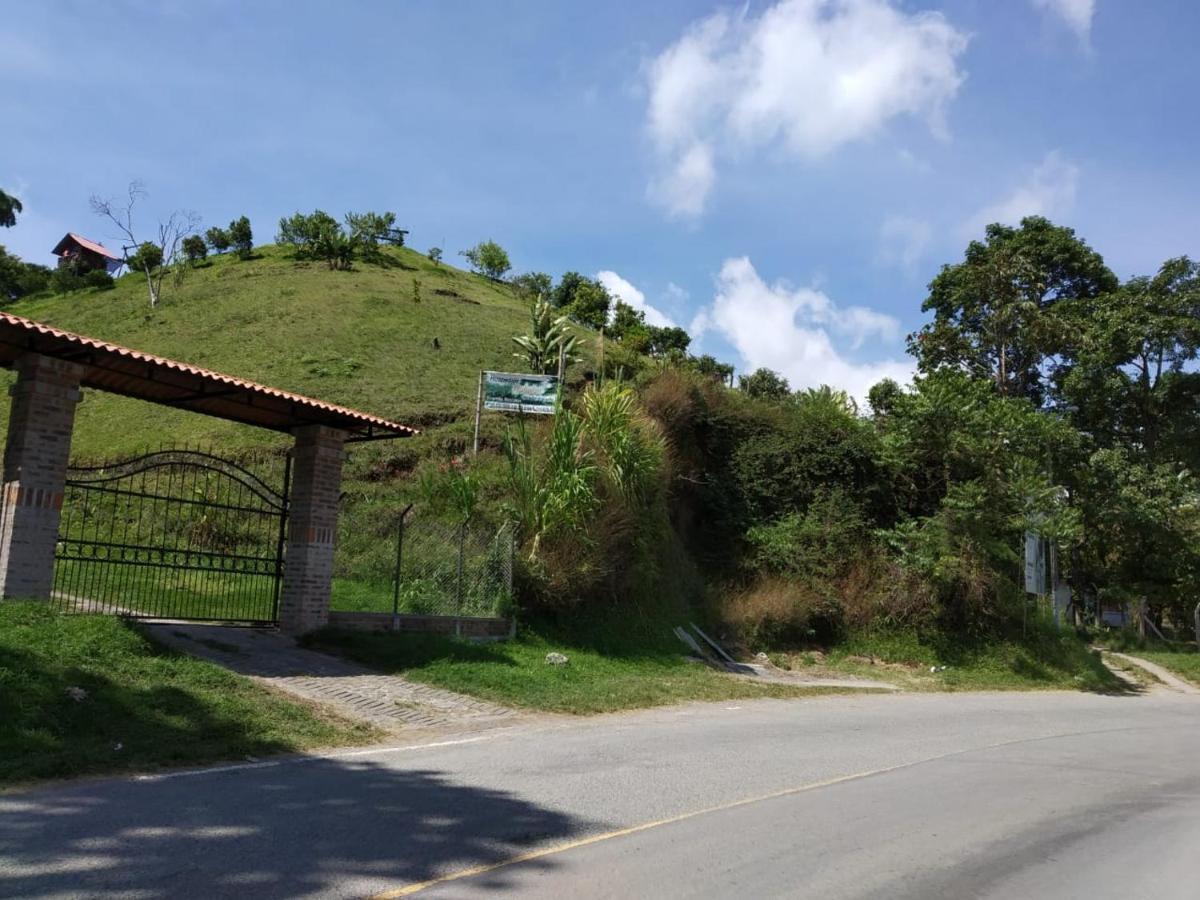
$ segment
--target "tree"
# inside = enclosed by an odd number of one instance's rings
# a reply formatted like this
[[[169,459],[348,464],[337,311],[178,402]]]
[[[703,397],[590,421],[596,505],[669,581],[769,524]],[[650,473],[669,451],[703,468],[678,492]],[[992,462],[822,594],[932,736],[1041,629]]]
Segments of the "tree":
[[[777,373],[770,369],[761,367],[749,375],[739,376],[738,388],[752,398],[775,401],[786,400],[791,394],[787,380]]]
[[[718,379],[723,382],[729,382],[733,377],[734,369],[732,365],[719,362],[716,358],[708,354],[697,357],[688,357],[688,365],[701,375]]]
[[[640,311],[618,299],[614,302],[612,320],[608,325],[607,332],[615,340],[624,340],[634,335],[641,335],[645,337],[647,344],[649,339],[649,331],[646,325],[644,312]]]
[[[23,206],[19,199],[0,190],[0,226],[8,228],[15,226],[16,222],[16,214],[23,212]]]
[[[480,243],[469,249],[460,252],[470,263],[474,271],[494,280],[500,280],[511,267],[509,258],[505,250],[491,239]]]
[[[598,281],[587,279],[576,288],[572,302],[565,309],[569,317],[578,322],[598,330],[607,324],[612,299],[606,288]]]
[[[162,281],[166,273],[178,260],[183,239],[197,230],[201,219],[192,211],[175,210],[166,220],[159,219],[156,242],[139,240],[135,233],[134,212],[137,203],[147,195],[144,186],[137,180],[128,185],[126,202],[119,206],[115,201],[92,195],[90,205],[94,213],[111,221],[129,243],[125,250],[136,247],[137,266],[127,255],[126,262],[132,270],[144,272],[147,282],[150,306],[156,307],[160,299]],[[158,255],[143,250],[147,244],[157,248]],[[153,260],[154,265],[145,265]]]
[[[1050,380],[1071,339],[1059,309],[1065,303],[1092,300],[1117,288],[1117,280],[1099,255],[1070,229],[1054,225],[1043,217],[1023,218],[1019,229],[993,223],[987,227],[985,242],[971,241],[962,263],[944,267],[931,283],[922,310],[934,312],[934,321],[910,338],[910,350],[917,358],[920,370],[927,373],[949,366],[992,380],[1000,394],[1027,397],[1041,405],[1051,388]]]
[[[231,246],[231,237],[228,231],[213,225],[205,234],[205,239],[209,247],[217,253],[223,253]]]
[[[540,297],[549,297],[552,289],[552,279],[548,274],[540,272],[522,273],[512,278],[509,283],[514,294],[517,298],[531,303]]]
[[[253,235],[249,218],[243,215],[238,219],[231,222],[227,231],[230,244],[240,259],[245,260],[251,256],[253,247]]]
[[[1094,303],[1081,304],[1068,318],[1073,336],[1070,357],[1063,368],[1062,391],[1075,422],[1105,447],[1125,447],[1142,454],[1151,462],[1177,461],[1195,470],[1200,464],[1200,376],[1193,365],[1200,356],[1200,265],[1184,257],[1167,260],[1154,277],[1137,277]]]
[[[427,253],[428,258],[433,262],[435,266],[440,266],[443,253],[442,248],[434,246],[436,247],[430,247]]]
[[[384,243],[403,247],[406,231],[395,227],[396,215],[392,212],[377,213],[373,212],[364,213],[347,213],[345,217],[346,226],[350,239],[357,247],[364,259],[375,260],[379,258],[379,244]]]
[[[650,354],[662,358],[676,356],[682,357],[687,352],[691,339],[686,330],[677,326],[668,326],[662,327],[648,326],[650,337]]]
[[[139,245],[134,253],[126,258],[127,266],[136,271],[144,271],[148,273],[156,272],[162,268],[164,259],[163,249],[152,242],[147,241]]]
[[[25,262],[18,257],[10,254],[0,244],[0,300],[15,300],[45,290],[50,283],[51,272],[47,267]]]
[[[577,272],[569,271],[562,275],[557,286],[553,290],[549,300],[556,309],[566,309],[573,303],[576,290],[589,279]]]
[[[328,214],[319,209],[308,215],[297,212],[293,216],[281,218],[277,238],[278,243],[290,244],[296,248],[296,254],[300,259],[323,259],[331,270],[348,270],[352,265],[356,244],[343,230],[340,224]]]
[[[513,341],[521,349],[513,355],[527,364],[531,371],[540,374],[557,372],[561,355],[566,365],[577,360],[574,351],[577,345],[577,337],[571,333],[567,319],[562,316],[555,317],[553,309],[545,298],[540,298],[531,305],[530,330],[528,334],[514,337]]]
[[[207,254],[207,246],[204,239],[198,235],[190,235],[182,241],[181,246],[182,251],[186,259],[193,265],[206,258]]]

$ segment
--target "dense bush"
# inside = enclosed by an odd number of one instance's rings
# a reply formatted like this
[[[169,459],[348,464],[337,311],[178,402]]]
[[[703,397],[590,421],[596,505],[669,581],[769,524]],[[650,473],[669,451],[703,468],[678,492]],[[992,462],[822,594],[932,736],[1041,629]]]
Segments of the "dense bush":
[[[108,272],[102,269],[94,269],[87,272],[83,277],[83,286],[101,291],[114,289],[115,285],[114,279]]]
[[[181,249],[187,261],[193,265],[205,259],[207,255],[208,247],[204,239],[198,235],[190,235],[181,241]]]
[[[25,262],[18,257],[10,254],[0,244],[0,300],[14,300],[46,290],[50,286],[52,274],[47,267]]]

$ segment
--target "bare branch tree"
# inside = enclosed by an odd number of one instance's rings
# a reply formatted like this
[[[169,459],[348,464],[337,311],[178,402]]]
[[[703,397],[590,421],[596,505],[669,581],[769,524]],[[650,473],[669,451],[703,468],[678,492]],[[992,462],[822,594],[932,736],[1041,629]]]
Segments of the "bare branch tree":
[[[182,240],[198,230],[201,220],[198,214],[192,211],[176,210],[165,220],[159,220],[157,228],[157,242],[139,241],[134,227],[134,209],[138,202],[148,195],[142,182],[136,179],[128,185],[126,202],[122,205],[116,201],[94,195],[89,199],[93,213],[109,220],[119,229],[124,238],[123,257],[129,267],[143,272],[146,277],[151,307],[156,307],[160,299],[162,282],[168,271],[178,265]],[[151,243],[160,252],[148,254],[140,252],[143,243]]]

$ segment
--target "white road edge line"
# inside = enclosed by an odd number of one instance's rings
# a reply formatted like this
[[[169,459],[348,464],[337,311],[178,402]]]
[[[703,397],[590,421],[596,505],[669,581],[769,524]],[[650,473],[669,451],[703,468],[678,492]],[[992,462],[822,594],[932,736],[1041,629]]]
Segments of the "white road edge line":
[[[165,773],[134,775],[131,780],[137,782],[156,782],[172,779],[237,771],[252,770],[286,766],[290,764],[305,764],[318,761],[407,752],[476,743],[491,740],[500,735],[496,733],[412,745],[390,746],[386,745],[343,751],[298,756],[280,760],[268,760],[199,768]]]

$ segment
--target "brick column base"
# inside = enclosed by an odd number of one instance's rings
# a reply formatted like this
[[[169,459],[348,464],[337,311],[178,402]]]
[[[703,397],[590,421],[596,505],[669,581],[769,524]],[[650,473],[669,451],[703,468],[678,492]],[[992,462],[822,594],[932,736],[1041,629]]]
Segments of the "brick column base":
[[[300,634],[322,627],[328,620],[333,571],[333,560],[344,449],[345,432],[323,426],[305,426],[295,431],[292,479],[285,567],[279,614],[280,628],[287,633]]]
[[[18,382],[10,389],[11,402],[3,469],[2,504],[0,515],[0,597],[23,599],[50,599],[53,580],[54,558],[76,407],[80,397],[80,381],[86,370],[84,366],[28,352],[17,360]]]

